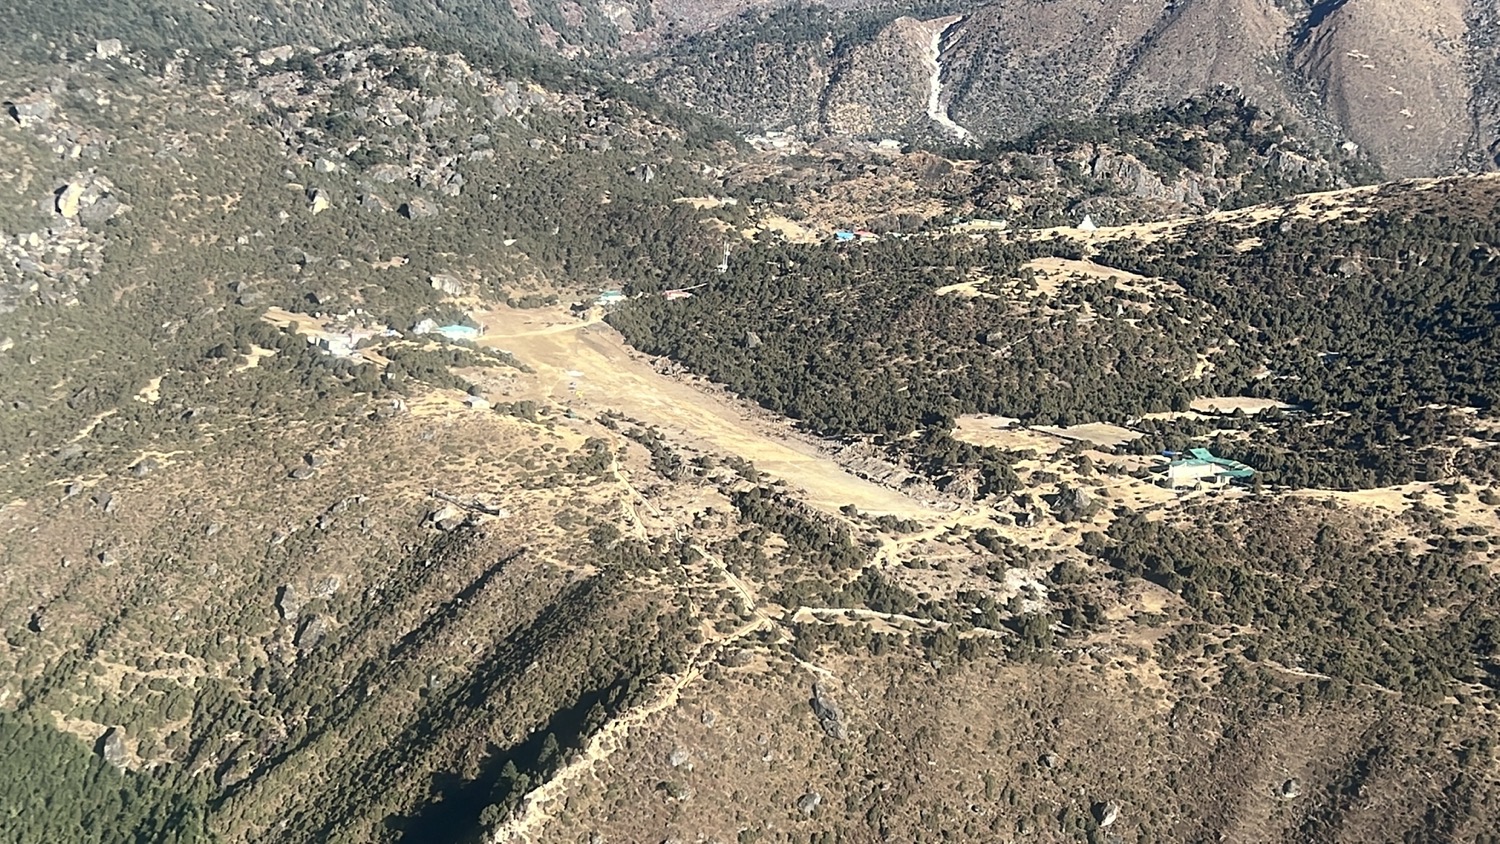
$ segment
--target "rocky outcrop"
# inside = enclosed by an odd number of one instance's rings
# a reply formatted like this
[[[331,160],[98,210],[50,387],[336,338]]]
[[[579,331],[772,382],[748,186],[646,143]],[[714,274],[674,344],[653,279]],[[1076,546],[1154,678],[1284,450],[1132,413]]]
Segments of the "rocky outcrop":
[[[125,738],[122,730],[118,727],[110,727],[97,742],[96,751],[105,762],[118,769],[126,769],[129,763],[129,753],[125,743]]]
[[[829,738],[839,741],[847,740],[848,734],[844,723],[842,709],[833,701],[827,688],[821,683],[815,683],[813,687],[813,696],[810,702],[813,712],[823,731]]]
[[[809,817],[815,812],[822,802],[822,796],[818,792],[810,791],[802,795],[797,801],[797,810],[803,815]]]
[[[451,296],[461,296],[467,291],[463,282],[455,276],[448,274],[436,274],[429,277],[429,282],[433,289],[443,294]]]
[[[408,219],[415,220],[429,219],[436,216],[440,210],[436,203],[421,197],[413,197],[399,207],[399,212]]]

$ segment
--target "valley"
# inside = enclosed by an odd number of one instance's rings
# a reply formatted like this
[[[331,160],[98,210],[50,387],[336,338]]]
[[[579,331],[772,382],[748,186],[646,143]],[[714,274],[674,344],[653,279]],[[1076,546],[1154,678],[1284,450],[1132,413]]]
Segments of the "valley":
[[[1439,9],[1450,44],[1403,12],[1193,2],[1170,9],[1000,1],[986,5],[372,4],[359,8],[60,6],[55,20],[0,10],[13,62],[0,72],[0,723],[0,839],[28,843],[496,842],[1313,842],[1484,841],[1500,819],[1500,345],[1500,180],[1489,169],[1480,75],[1455,83],[1452,68],[1488,50],[1467,11]],[[1443,56],[1434,79],[1414,79],[1403,54]],[[1412,112],[1398,138],[1382,122],[1397,105]]]

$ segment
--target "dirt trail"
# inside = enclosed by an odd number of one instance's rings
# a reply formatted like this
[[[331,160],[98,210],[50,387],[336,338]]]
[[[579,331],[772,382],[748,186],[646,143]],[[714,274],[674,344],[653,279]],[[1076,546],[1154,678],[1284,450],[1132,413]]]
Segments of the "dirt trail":
[[[831,513],[850,503],[871,514],[918,518],[941,515],[941,509],[849,474],[814,444],[757,417],[753,409],[726,397],[712,394],[658,373],[643,357],[629,348],[616,330],[595,320],[578,320],[561,309],[516,310],[500,309],[474,315],[489,328],[480,345],[507,350],[536,372],[534,379],[543,396],[593,414],[608,408],[656,426],[676,439],[750,460],[761,470],[802,490],[806,502]]]
[[[724,645],[750,634],[769,622],[765,617],[758,617],[721,639],[704,642],[692,655],[687,669],[677,676],[654,698],[611,721],[597,732],[578,755],[527,796],[520,811],[511,819],[496,829],[489,838],[490,844],[518,844],[540,840],[535,837],[554,816],[554,808],[565,799],[568,791],[576,782],[592,772],[595,766],[622,748],[631,733],[656,715],[677,706],[684,689],[702,676],[703,666],[718,654]]]
[[[901,614],[884,612],[863,608],[837,607],[801,607],[792,615],[792,621],[800,623],[825,618],[874,619],[897,624],[906,623],[929,629],[943,630],[953,625],[949,622]],[[996,638],[1004,638],[1011,635],[1004,631],[975,625],[967,631],[973,636]]]

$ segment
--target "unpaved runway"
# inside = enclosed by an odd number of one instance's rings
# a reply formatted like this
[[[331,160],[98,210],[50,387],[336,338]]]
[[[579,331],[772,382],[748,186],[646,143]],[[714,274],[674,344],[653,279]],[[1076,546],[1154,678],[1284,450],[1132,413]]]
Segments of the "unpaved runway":
[[[474,316],[489,329],[480,344],[508,351],[536,371],[535,383],[543,395],[591,414],[611,409],[656,426],[675,439],[750,460],[759,469],[800,489],[806,502],[832,513],[849,503],[868,513],[915,518],[936,516],[945,511],[850,474],[811,444],[761,418],[749,407],[660,374],[626,345],[617,331],[601,322],[578,320],[560,309],[519,310],[499,309]]]

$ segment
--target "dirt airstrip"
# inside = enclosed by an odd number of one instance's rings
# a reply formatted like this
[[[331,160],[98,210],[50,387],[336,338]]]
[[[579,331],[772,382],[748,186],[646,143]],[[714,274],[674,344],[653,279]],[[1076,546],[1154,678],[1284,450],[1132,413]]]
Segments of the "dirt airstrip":
[[[808,503],[830,512],[850,503],[864,512],[908,518],[934,517],[951,509],[921,501],[850,474],[812,442],[800,436],[787,424],[774,424],[749,405],[699,388],[659,373],[645,356],[628,348],[620,334],[597,318],[579,319],[560,309],[515,310],[505,308],[474,314],[488,330],[479,344],[508,351],[536,373],[516,380],[515,394],[507,399],[542,398],[570,405],[579,413],[590,416],[610,409],[658,427],[674,439],[747,459],[759,469],[802,490]]]

